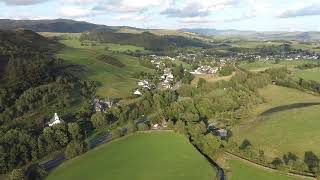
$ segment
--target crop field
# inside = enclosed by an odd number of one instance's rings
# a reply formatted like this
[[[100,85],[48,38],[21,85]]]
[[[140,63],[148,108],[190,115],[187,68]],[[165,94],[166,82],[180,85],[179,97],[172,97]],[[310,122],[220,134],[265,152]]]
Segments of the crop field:
[[[61,42],[67,46],[57,55],[57,56],[63,59],[68,63],[80,65],[84,69],[83,72],[80,72],[80,75],[91,80],[97,81],[99,85],[97,92],[97,95],[104,97],[112,96],[115,97],[124,97],[129,96],[131,91],[137,86],[136,84],[137,80],[132,77],[135,72],[148,72],[152,73],[153,70],[146,68],[140,64],[137,58],[131,56],[120,54],[112,54],[111,56],[119,60],[123,64],[125,64],[125,67],[120,67],[114,66],[96,58],[100,55],[103,54],[109,55],[109,52],[105,50],[106,45],[98,43],[96,46],[81,46],[79,39],[73,38],[75,39],[64,40]]]
[[[298,180],[301,178],[297,178],[293,177],[283,174],[277,173],[262,169],[258,167],[253,166],[243,162],[242,161],[233,159],[229,161],[229,165],[231,169],[231,173],[232,175],[231,180],[247,180],[251,179],[264,180]]]
[[[264,150],[267,156],[271,157],[280,156],[288,152],[292,152],[303,158],[304,151],[312,151],[316,153],[320,153],[320,148],[318,145],[320,142],[320,133],[318,130],[320,127],[320,122],[319,118],[320,114],[320,105],[316,104],[320,102],[320,97],[312,95],[293,89],[275,86],[269,86],[259,91],[259,93],[265,98],[266,103],[257,106],[252,112],[252,116],[247,121],[242,123],[233,129],[233,133],[236,141],[240,143],[245,139],[248,139],[256,148]],[[264,112],[273,107],[274,112],[270,111],[267,115],[260,115]],[[305,103],[312,103],[308,105]],[[282,107],[286,104],[285,108]]]
[[[79,180],[96,179],[103,179],[122,180],[126,179],[149,180],[167,180],[171,179],[178,180],[209,180],[216,179],[216,173],[207,161],[188,141],[185,137],[180,135],[169,132],[154,132],[150,133],[140,133],[117,140],[101,146],[81,156],[66,162],[52,172],[47,179],[50,180],[64,180],[75,179]]]

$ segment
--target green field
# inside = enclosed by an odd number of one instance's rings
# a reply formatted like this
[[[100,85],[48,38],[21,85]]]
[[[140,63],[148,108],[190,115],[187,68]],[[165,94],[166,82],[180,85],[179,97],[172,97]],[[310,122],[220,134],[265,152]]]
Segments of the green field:
[[[68,63],[81,65],[85,69],[79,73],[80,75],[91,80],[97,81],[99,85],[97,92],[97,95],[104,97],[112,96],[115,97],[125,97],[130,95],[130,91],[136,87],[137,80],[132,77],[135,72],[153,72],[153,70],[144,67],[140,65],[137,58],[121,54],[113,54],[112,56],[116,58],[127,66],[120,68],[106,63],[97,59],[97,56],[103,54],[109,54],[111,53],[105,50],[106,45],[97,43],[97,46],[82,46],[79,40],[75,38],[61,41],[66,47],[57,55]],[[119,46],[114,46],[115,49],[119,49]]]
[[[266,116],[260,117],[259,114],[269,109],[274,107],[296,103],[316,102],[320,102],[320,97],[312,95],[293,89],[275,86],[269,86],[259,91],[266,101],[267,102],[256,107],[252,112],[251,118],[241,123],[233,129],[234,138],[239,144],[246,138],[258,149],[263,149],[268,157],[281,156],[288,152],[292,152],[302,157],[305,151],[313,151],[316,153],[320,153],[320,149],[319,145],[320,141],[320,133],[318,130],[320,127],[320,106],[318,105],[294,109],[274,113]]]
[[[294,76],[305,79],[305,80],[309,80],[320,81],[320,68],[314,68],[310,69],[296,71],[294,72]]]
[[[185,137],[180,135],[169,132],[154,132],[152,133],[139,133],[101,146],[81,156],[66,162],[52,172],[47,179],[50,180],[68,180],[75,179],[79,180],[98,179],[123,180],[129,179],[134,180],[207,180],[216,179],[216,173],[207,161],[188,141]]]
[[[294,60],[290,61],[286,60],[281,60],[279,64],[277,64],[273,61],[269,60],[271,61],[257,61],[249,63],[250,62],[244,62],[240,63],[240,67],[247,70],[254,71],[261,71],[270,68],[285,67],[289,68],[293,68],[298,65],[301,65],[309,63],[317,63],[316,61],[308,60]]]
[[[297,180],[300,178],[296,178],[288,176],[287,175],[273,172],[259,168],[240,161],[241,160],[235,160],[233,159],[229,161],[229,164],[231,169],[231,173],[232,175],[231,180],[248,180],[252,179],[261,180]]]

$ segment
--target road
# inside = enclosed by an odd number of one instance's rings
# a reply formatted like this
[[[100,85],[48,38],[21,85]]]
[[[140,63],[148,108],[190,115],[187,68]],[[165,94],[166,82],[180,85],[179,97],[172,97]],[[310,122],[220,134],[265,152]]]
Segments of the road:
[[[42,166],[48,171],[49,171],[57,167],[65,161],[66,159],[65,155],[61,153],[52,159],[40,165]],[[93,140],[89,143],[89,149],[92,149],[99,145],[106,143],[112,140],[112,136],[111,133],[108,133],[108,134],[101,136]]]

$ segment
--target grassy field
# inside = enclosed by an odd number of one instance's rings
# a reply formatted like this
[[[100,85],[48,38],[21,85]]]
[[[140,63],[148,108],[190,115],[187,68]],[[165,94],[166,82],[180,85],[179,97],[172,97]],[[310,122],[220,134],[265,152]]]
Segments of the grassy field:
[[[269,68],[284,67],[290,68],[294,68],[295,66],[304,64],[309,63],[317,63],[316,61],[308,60],[294,60],[290,61],[286,60],[281,60],[279,64],[275,64],[275,62],[273,61],[256,61],[251,63],[247,62],[242,62],[240,65],[241,68],[252,71],[262,71]]]
[[[79,180],[96,179],[125,180],[125,179],[138,180],[195,180],[209,180],[216,179],[216,173],[206,160],[188,141],[185,137],[169,132],[155,132],[151,133],[141,133],[130,136],[123,139],[114,141],[89,152],[75,159],[66,162],[52,172],[47,179],[50,180],[66,180],[75,179]]]
[[[232,175],[231,180],[247,180],[251,179],[262,180],[298,180],[298,178],[291,177],[284,174],[281,174],[265,170],[258,167],[253,166],[243,162],[242,161],[233,159],[229,161],[229,165],[231,169],[231,173]]]
[[[137,58],[121,54],[111,55],[127,66],[120,68],[106,63],[97,59],[97,56],[101,54],[108,54],[109,52],[105,50],[106,45],[97,43],[97,46],[82,46],[79,40],[75,38],[72,39],[60,41],[67,46],[57,56],[72,64],[76,64],[81,65],[85,70],[79,74],[83,76],[83,77],[99,82],[99,87],[97,91],[97,94],[102,97],[106,97],[110,96],[117,97],[125,97],[130,95],[130,91],[137,86],[136,84],[137,80],[131,77],[136,72],[153,72],[153,70],[144,67],[140,65]],[[114,46],[115,49],[123,48],[125,47]]]
[[[320,102],[320,97],[312,95],[293,89],[275,86],[269,86],[259,91],[259,93],[265,98],[266,103],[259,105],[252,112],[251,118],[241,123],[233,129],[234,140],[240,143],[246,138],[257,148],[265,151],[266,155],[270,157],[281,156],[285,153],[292,152],[302,157],[305,151],[313,151],[316,153],[320,153],[320,148],[318,145],[320,142],[320,133],[318,130],[320,127],[320,122],[319,118],[320,114],[320,105],[288,110],[271,114],[260,118],[259,114],[269,109],[274,107],[296,103],[316,102]]]
[[[320,68],[311,68],[313,69],[302,70],[296,71],[294,72],[294,76],[308,80],[320,81]]]
[[[206,80],[206,82],[216,82],[222,80],[228,81],[229,80],[236,74],[234,72],[232,75],[226,76],[221,76],[213,74],[205,74],[195,75],[195,77],[192,81],[191,84],[193,85],[197,85],[198,82],[200,78],[202,78]]]

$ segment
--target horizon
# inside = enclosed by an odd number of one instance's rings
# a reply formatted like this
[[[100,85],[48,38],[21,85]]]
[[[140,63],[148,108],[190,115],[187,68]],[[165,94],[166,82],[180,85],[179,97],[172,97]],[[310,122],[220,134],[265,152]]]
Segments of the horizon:
[[[270,1],[264,0],[255,1],[251,0],[218,0],[213,2],[208,0],[201,0],[197,1],[193,0],[142,0],[138,1],[132,0],[121,0],[117,1],[113,0],[59,0],[55,1],[51,0],[0,0],[0,19],[31,20],[56,19],[69,19],[110,26],[125,26],[146,29],[170,29],[174,30],[187,28],[227,30],[266,32],[301,32],[320,31],[320,24],[314,23],[320,16],[320,3],[315,0],[307,0],[303,2],[296,0],[293,1],[285,0],[278,1],[274,0]]]

